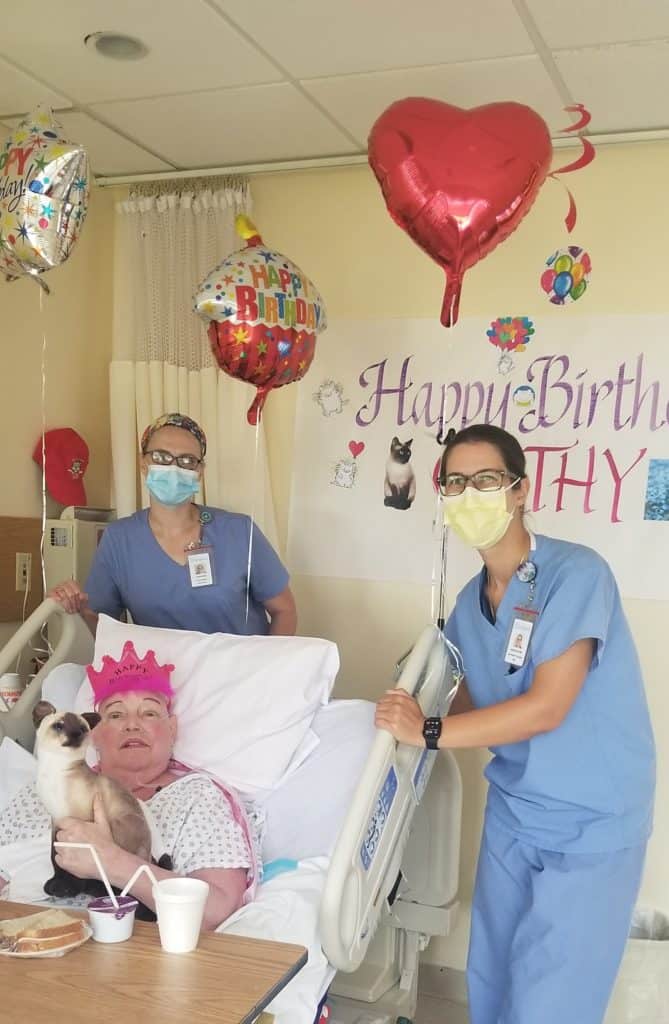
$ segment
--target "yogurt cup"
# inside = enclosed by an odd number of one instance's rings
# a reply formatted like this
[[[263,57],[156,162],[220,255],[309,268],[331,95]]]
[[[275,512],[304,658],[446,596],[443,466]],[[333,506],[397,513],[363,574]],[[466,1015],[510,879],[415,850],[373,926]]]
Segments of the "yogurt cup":
[[[93,934],[93,939],[99,942],[114,943],[126,941],[131,937],[134,928],[135,912],[139,902],[131,896],[117,896],[119,907],[115,907],[110,897],[106,896],[91,901],[88,906],[89,919]]]

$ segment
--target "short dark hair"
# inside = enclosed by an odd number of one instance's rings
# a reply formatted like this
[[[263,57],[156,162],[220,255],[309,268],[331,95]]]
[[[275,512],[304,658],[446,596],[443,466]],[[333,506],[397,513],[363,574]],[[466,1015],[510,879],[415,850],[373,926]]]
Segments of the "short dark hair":
[[[507,431],[491,424],[473,424],[457,432],[450,430],[444,441],[444,450],[441,461],[439,476],[440,483],[445,483],[447,459],[450,453],[459,445],[484,442],[494,446],[501,456],[507,471],[511,476],[523,479],[526,475],[526,462],[523,450],[517,439]]]

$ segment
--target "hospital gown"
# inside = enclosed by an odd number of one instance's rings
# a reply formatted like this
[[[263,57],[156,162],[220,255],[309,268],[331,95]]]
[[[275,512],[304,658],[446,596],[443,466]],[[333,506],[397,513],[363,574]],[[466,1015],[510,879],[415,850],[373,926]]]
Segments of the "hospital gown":
[[[160,790],[146,802],[163,843],[163,850],[171,856],[174,869],[178,874],[189,874],[203,869],[220,868],[251,868],[251,858],[249,849],[241,827],[235,820],[227,800],[212,781],[198,774],[190,774],[182,777]],[[31,783],[18,793],[0,815],[0,846],[38,837],[50,828],[50,818]],[[248,816],[252,843],[259,863],[264,823],[263,812],[253,807]]]
[[[655,774],[654,743],[638,659],[614,579],[606,562],[588,548],[538,535],[530,557],[537,567],[536,592],[531,607],[538,612],[524,665],[516,670],[504,661],[518,608],[530,605],[530,584],[513,575],[493,622],[484,594],[485,570],[463,589],[445,629],[448,637],[463,653],[467,685],[475,708],[491,706],[528,691],[538,666],[560,655],[581,638],[596,642],[590,671],[574,704],[560,727],[526,741],[494,747],[486,773],[489,789],[473,903],[468,975],[471,1023],[481,1024],[564,1024],[568,1019],[583,1024],[600,1024],[623,951],[642,871],[647,840],[651,829]]]

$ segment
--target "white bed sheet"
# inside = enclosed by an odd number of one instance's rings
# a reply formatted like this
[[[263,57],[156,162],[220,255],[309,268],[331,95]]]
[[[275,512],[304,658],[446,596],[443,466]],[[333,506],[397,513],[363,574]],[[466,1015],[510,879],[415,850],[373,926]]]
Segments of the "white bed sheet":
[[[316,857],[301,861],[297,870],[284,873],[260,886],[255,901],[232,916],[217,930],[225,933],[286,942],[304,946],[308,951],[308,962],[269,1005],[266,1011],[274,1015],[276,1024],[313,1024],[318,1005],[333,979],[335,972],[322,952],[318,927],[319,910],[329,862],[327,857]]]

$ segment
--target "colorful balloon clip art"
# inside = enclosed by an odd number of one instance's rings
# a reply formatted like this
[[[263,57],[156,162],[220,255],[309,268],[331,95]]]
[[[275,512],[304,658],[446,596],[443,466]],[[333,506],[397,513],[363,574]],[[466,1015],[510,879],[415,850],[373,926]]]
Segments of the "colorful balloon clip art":
[[[67,140],[49,108],[41,107],[21,121],[8,138],[0,155],[0,271],[10,280],[26,276],[35,277],[45,290],[49,290],[40,275],[64,262],[69,256],[81,232],[87,211],[89,192],[89,165],[85,150],[79,145]]]
[[[236,220],[237,231],[246,241],[246,247],[230,254],[201,284],[194,299],[194,310],[208,325],[207,332],[215,360],[220,368],[232,377],[253,384],[258,389],[246,416],[250,425],[257,425],[267,396],[271,390],[301,379],[309,369],[314,356],[317,336],[328,326],[324,301],[313,284],[292,261],[282,254],[265,246],[255,226],[245,215],[239,215]]]
[[[580,247],[573,245],[555,251],[546,261],[546,268],[542,273],[540,281],[542,289],[551,303],[562,306],[580,299],[588,289],[592,267],[589,253]]]
[[[512,317],[499,317],[492,323],[486,333],[490,343],[501,351],[497,368],[499,373],[506,374],[512,370],[514,365],[511,353],[523,352],[536,332],[532,321],[528,316]]]

